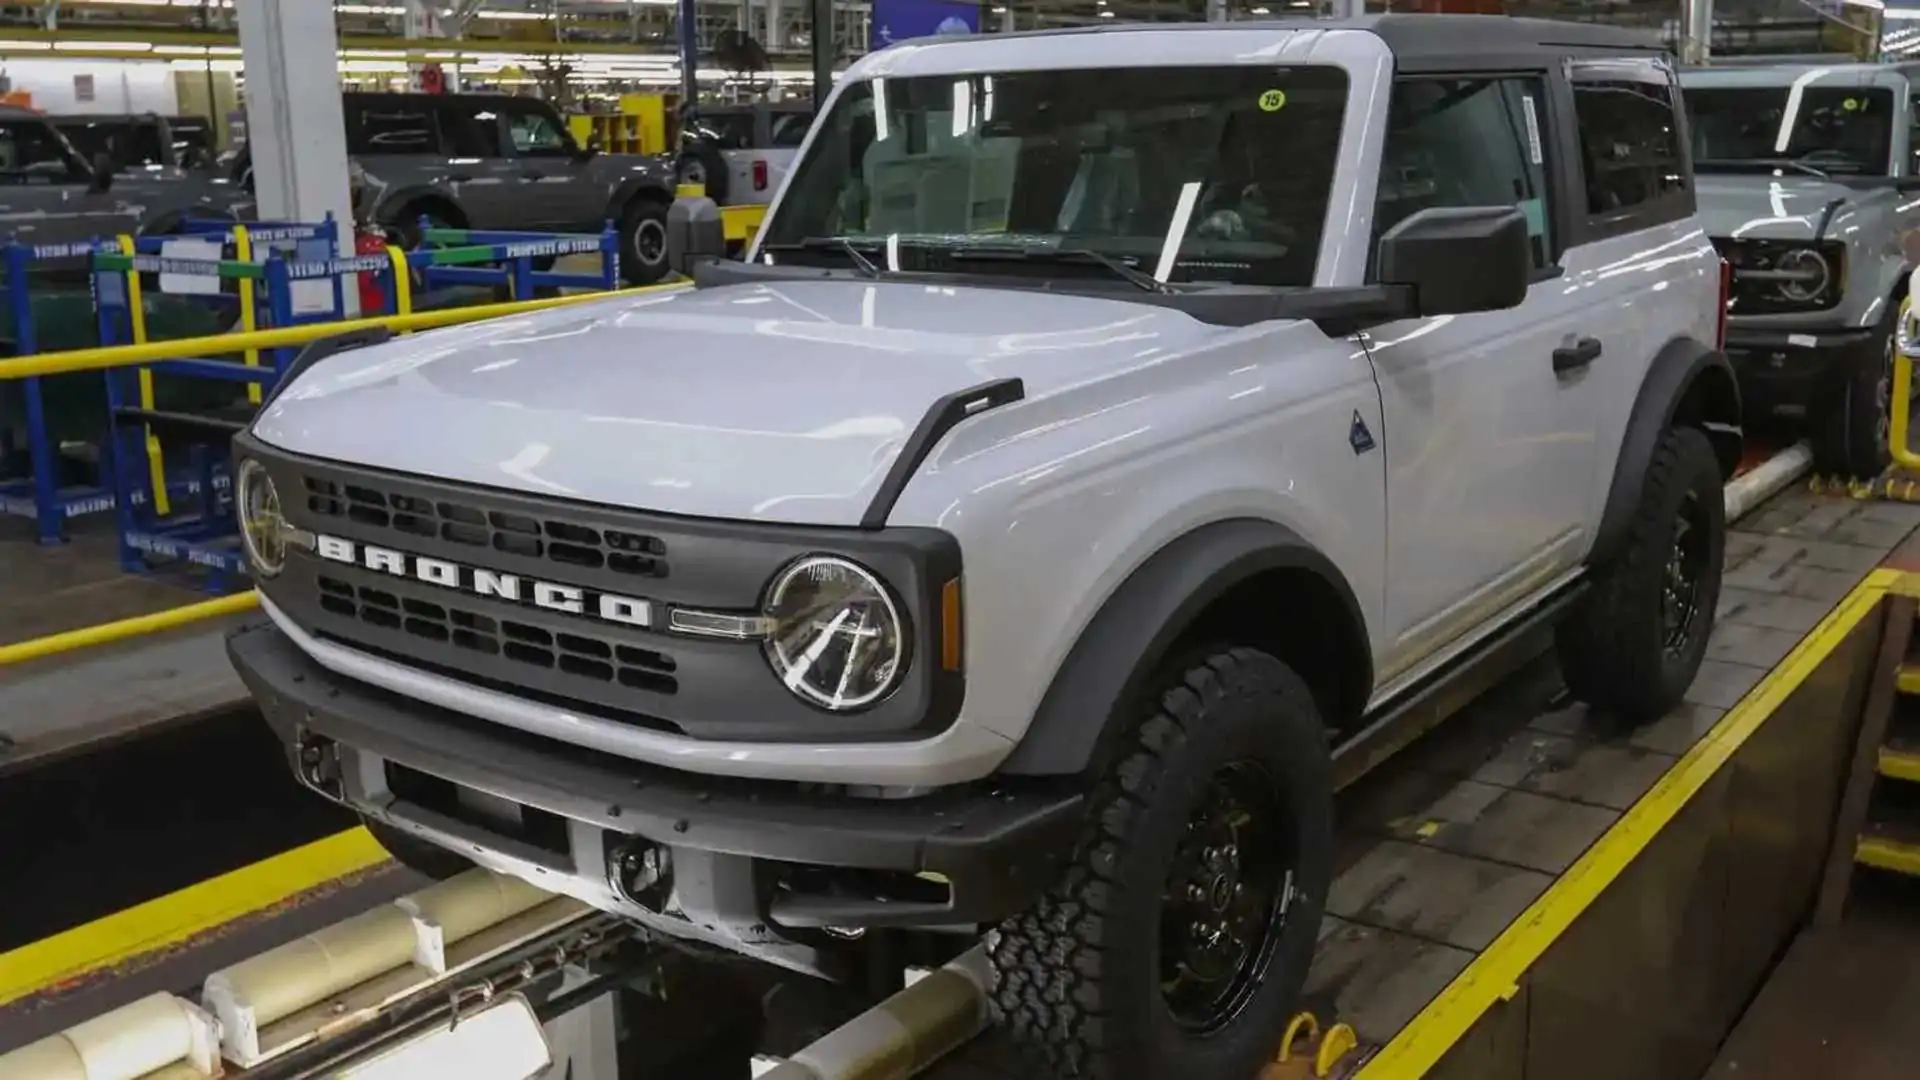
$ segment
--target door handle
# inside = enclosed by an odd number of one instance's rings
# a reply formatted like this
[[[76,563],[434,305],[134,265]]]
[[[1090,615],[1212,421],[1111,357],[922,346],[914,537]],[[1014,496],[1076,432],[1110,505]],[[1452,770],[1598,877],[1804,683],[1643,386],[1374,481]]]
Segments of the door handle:
[[[521,173],[522,177],[529,180],[541,180],[546,177],[546,173],[535,170],[526,170]]]
[[[1553,352],[1553,366],[1556,374],[1563,374],[1585,368],[1602,354],[1602,343],[1596,338],[1584,337],[1577,340],[1573,345],[1556,348]]]
[[[454,173],[447,176],[450,182],[458,183],[469,182],[474,179],[473,175],[464,173]]]

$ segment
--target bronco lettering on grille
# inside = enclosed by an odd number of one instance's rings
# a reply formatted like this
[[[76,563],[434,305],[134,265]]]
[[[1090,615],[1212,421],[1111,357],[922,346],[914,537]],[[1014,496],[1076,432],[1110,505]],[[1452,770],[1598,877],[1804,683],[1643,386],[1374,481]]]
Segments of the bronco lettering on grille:
[[[478,568],[316,533],[313,550],[320,558],[394,576],[501,600],[643,628],[652,627],[650,600],[587,590],[581,588]]]

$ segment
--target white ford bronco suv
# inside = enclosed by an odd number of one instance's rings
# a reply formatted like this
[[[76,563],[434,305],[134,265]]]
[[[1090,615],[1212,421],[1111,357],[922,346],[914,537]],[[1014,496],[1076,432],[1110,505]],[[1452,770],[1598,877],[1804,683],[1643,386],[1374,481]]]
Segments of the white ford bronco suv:
[[[1616,29],[1494,17],[1391,15],[1354,21],[1155,25],[908,43],[862,58],[837,85],[744,261],[723,261],[711,202],[682,201],[670,222],[692,289],[620,297],[303,357],[236,444],[238,499],[266,619],[232,637],[229,651],[306,785],[359,811],[401,859],[433,872],[451,853],[629,916],[653,934],[842,978],[886,939],[988,941],[1001,1026],[1065,1076],[1246,1078],[1271,1057],[1305,977],[1329,881],[1335,776],[1515,635],[1553,625],[1573,693],[1630,723],[1662,714],[1693,679],[1712,625],[1723,562],[1723,486],[1740,452],[1739,396],[1721,346],[1725,275],[1695,212],[1684,119],[1659,47]]]

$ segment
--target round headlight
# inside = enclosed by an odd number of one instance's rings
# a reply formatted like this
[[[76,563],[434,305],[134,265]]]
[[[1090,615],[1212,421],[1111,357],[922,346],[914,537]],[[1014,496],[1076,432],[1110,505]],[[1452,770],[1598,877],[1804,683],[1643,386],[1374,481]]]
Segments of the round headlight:
[[[1831,276],[1831,267],[1826,258],[1817,251],[1805,247],[1786,252],[1777,260],[1776,270],[1801,275],[1794,280],[1779,281],[1779,289],[1783,296],[1798,303],[1813,300],[1826,290]]]
[[[286,526],[277,489],[265,468],[253,459],[246,459],[239,467],[236,488],[236,506],[243,542],[255,572],[271,578],[283,569],[286,555]]]
[[[906,665],[906,629],[898,607],[886,587],[873,573],[848,560],[831,556],[808,556],[787,567],[771,583],[765,612],[774,625],[765,646],[770,665],[790,690],[815,705],[834,711],[858,709],[882,699],[896,687]]]

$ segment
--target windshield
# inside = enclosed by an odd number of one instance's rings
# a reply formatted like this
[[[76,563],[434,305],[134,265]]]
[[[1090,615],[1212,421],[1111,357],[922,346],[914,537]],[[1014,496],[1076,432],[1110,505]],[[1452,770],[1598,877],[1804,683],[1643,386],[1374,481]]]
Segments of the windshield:
[[[1810,173],[1883,176],[1888,174],[1894,98],[1886,88],[1806,85],[1799,87],[1694,87],[1683,90],[1691,125],[1694,163],[1698,171],[1742,171],[1787,167]]]
[[[1171,280],[1302,286],[1311,284],[1340,138],[1348,82],[1343,70],[1323,65],[1022,72],[860,81],[836,100],[764,233],[761,251],[783,261],[845,262],[844,239],[882,254],[889,269],[958,269],[947,256],[980,248],[1095,253]],[[968,273],[1019,273],[1019,261],[968,260]],[[1029,264],[1024,272],[1062,273],[1066,263]]]

